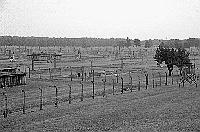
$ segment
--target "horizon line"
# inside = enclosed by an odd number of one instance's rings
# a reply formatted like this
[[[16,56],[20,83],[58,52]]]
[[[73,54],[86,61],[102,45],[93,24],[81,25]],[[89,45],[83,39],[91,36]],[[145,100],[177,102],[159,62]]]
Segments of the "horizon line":
[[[57,39],[61,38],[74,39],[79,39],[83,38],[88,39],[126,39],[127,37],[122,38],[120,37],[104,37],[106,38],[100,37],[57,37],[53,36],[55,37],[51,36],[27,36],[13,35],[0,35],[0,37],[23,37],[32,38],[30,37],[37,38],[52,38]],[[164,38],[166,39],[160,38],[154,38],[144,39],[140,39],[142,41],[147,40],[179,40],[194,39],[200,39],[200,38],[194,37],[190,37],[182,39],[176,38]],[[140,38],[135,38],[133,39],[129,37],[128,38],[132,40],[137,39],[138,39]]]

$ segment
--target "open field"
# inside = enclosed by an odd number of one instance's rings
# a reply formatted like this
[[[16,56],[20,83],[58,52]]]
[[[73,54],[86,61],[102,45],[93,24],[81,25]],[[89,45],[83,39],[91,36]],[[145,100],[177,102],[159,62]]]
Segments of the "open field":
[[[200,93],[199,88],[199,82],[197,87],[193,84],[186,83],[184,87],[179,87],[178,82],[180,78],[178,70],[174,68],[172,77],[166,77],[167,67],[162,68],[157,66],[153,59],[154,51],[150,49],[147,55],[139,58],[129,59],[123,59],[123,68],[120,70],[122,64],[121,60],[108,57],[100,58],[85,52],[86,58],[78,60],[74,58],[64,57],[56,63],[57,70],[52,63],[42,62],[36,64],[34,71],[28,72],[28,67],[32,67],[30,59],[26,58],[13,62],[1,60],[1,66],[10,65],[17,66],[23,71],[27,71],[27,84],[23,86],[10,87],[5,89],[0,89],[0,93],[6,92],[8,99],[8,117],[3,119],[3,112],[5,108],[5,102],[4,97],[1,93],[0,100],[0,109],[1,113],[0,120],[0,130],[5,131],[92,131],[177,131],[200,131],[199,121],[199,97]],[[88,75],[91,69],[97,72],[105,71],[118,71],[119,78],[114,74],[98,77],[94,76],[94,99],[92,99],[93,93],[93,77]],[[74,74],[84,65],[84,72],[87,73],[87,77],[82,79],[81,77],[71,78],[70,74]],[[200,64],[198,55],[195,60],[197,74],[199,74]],[[25,106],[26,114],[22,113],[24,99],[22,89],[24,89],[26,94],[25,101]],[[43,110],[39,110],[40,108],[41,94],[39,88],[42,88],[42,100]],[[81,87],[82,89],[81,81],[83,85],[83,101],[81,101]],[[146,83],[146,76],[148,73],[148,86]],[[55,107],[56,99],[58,102],[58,108]],[[54,85],[57,89],[57,95]],[[71,91],[68,90],[71,85]],[[103,80],[106,80],[105,85]],[[70,53],[65,53],[65,55]],[[28,77],[30,73],[30,78]]]
[[[199,88],[195,88],[194,86],[188,85],[183,88],[179,88],[176,86],[167,86],[159,87],[155,89],[150,89],[138,92],[129,93],[117,95],[109,95],[105,98],[101,97],[98,97],[93,100],[88,98],[82,102],[78,101],[74,101],[72,104],[64,103],[59,104],[58,109],[51,105],[45,106],[44,110],[40,111],[36,109],[28,109],[25,115],[22,115],[22,113],[14,113],[8,116],[5,120],[2,116],[0,121],[1,131],[70,131],[130,131],[194,131],[198,132],[200,129],[199,123],[200,124],[199,114],[200,106],[200,99],[199,97],[200,93]]]

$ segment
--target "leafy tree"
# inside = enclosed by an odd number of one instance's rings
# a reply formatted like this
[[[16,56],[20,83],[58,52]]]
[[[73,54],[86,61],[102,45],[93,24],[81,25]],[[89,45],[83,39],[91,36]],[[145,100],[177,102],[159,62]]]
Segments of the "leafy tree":
[[[139,46],[141,46],[141,41],[139,39],[135,39],[134,40],[133,39],[134,45]]]
[[[159,46],[156,51],[156,53],[154,57],[155,61],[157,61],[158,64],[160,64],[164,61],[167,66],[169,72],[169,76],[171,76],[171,75],[173,68],[174,65],[178,67],[180,71],[181,71],[184,66],[186,66],[190,65],[189,53],[184,49],[180,49],[180,48],[176,50],[177,49],[169,48],[165,48],[161,46]]]
[[[82,41],[82,48],[87,48],[88,46],[86,42],[86,39],[83,38]]]
[[[188,66],[191,65],[189,57],[189,52],[188,52],[184,49],[179,48],[176,52],[175,59],[175,64],[179,69],[181,74],[182,69],[184,66]]]
[[[150,48],[153,44],[151,40],[146,40],[145,43],[145,48]]]
[[[200,40],[196,38],[190,38],[186,40],[187,44],[187,48],[192,47],[199,47],[200,43]],[[186,46],[186,45],[185,44],[185,46]]]
[[[121,49],[122,48],[125,46],[125,42],[123,41],[118,41],[117,43],[117,47],[120,49],[118,49],[120,53]]]

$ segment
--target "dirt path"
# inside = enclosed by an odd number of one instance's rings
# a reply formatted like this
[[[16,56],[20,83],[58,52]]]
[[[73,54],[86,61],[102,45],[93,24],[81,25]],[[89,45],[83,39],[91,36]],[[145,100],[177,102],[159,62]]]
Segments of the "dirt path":
[[[28,111],[25,115],[17,113],[11,115],[5,119],[1,116],[0,121],[0,131],[59,131],[81,131],[79,132],[86,131],[141,131],[141,132],[145,131],[149,132],[154,131],[200,131],[200,89],[193,86],[194,85],[189,86],[182,88],[172,87],[168,86],[164,86],[159,89],[151,89],[144,91],[133,93],[128,93],[121,95],[109,95],[107,98],[99,97],[93,100],[91,99],[87,99],[83,102],[74,102],[70,105],[66,103],[59,104],[59,108],[55,108],[52,106],[48,106],[44,108],[44,110],[40,111],[36,110],[35,112]]]

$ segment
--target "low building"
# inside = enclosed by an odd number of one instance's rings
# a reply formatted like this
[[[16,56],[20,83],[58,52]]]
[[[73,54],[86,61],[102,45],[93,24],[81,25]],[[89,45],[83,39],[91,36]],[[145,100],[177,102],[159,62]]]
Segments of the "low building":
[[[25,85],[26,83],[26,73],[22,72],[17,70],[17,68],[2,68],[4,69],[0,69],[0,88],[7,87],[9,87],[21,85]]]

